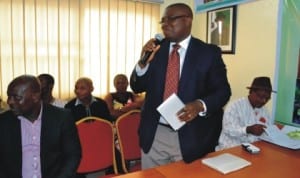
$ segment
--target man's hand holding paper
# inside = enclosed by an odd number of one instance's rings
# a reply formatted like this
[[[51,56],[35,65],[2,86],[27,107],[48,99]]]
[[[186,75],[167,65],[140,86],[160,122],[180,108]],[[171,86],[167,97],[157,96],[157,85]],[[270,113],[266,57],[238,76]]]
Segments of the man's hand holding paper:
[[[180,110],[177,114],[180,120],[183,121],[188,122],[194,119],[198,116],[199,112],[203,112],[204,110],[203,103],[198,100],[191,102],[186,104],[185,107]]]
[[[185,121],[181,121],[178,117],[178,112],[184,108],[184,104],[176,94],[173,94],[163,102],[157,109],[163,117],[171,126],[174,130],[177,130],[182,127],[185,123]]]

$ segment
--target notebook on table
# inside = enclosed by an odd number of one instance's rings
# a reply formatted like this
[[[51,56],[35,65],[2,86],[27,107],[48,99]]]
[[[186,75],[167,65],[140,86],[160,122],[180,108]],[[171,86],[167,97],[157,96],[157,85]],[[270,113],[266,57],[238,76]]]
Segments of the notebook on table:
[[[228,153],[224,153],[213,157],[202,159],[202,163],[207,166],[216,170],[224,174],[227,174],[231,172],[239,170],[252,164],[248,161],[242,158],[232,154]]]

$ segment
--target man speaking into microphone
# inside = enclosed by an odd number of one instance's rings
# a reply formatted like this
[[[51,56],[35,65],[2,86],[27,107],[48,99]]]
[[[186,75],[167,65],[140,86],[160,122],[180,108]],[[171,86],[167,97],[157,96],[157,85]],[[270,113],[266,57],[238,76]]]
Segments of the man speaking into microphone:
[[[143,46],[141,54],[141,59],[135,67],[131,75],[130,82],[130,86],[134,92],[146,92],[145,102],[142,108],[141,118],[139,132],[139,140],[142,151],[142,169],[145,169],[181,160],[183,160],[187,163],[191,162],[213,151],[217,143],[220,133],[222,125],[223,107],[228,101],[231,95],[231,90],[227,78],[227,74],[226,67],[223,61],[220,48],[214,45],[207,44],[191,35],[193,13],[190,7],[183,3],[176,3],[168,6],[165,10],[160,23],[165,39],[158,43],[156,38],[151,39]],[[174,130],[160,113],[156,110],[168,97],[175,93],[184,104],[183,108],[177,112],[177,118],[187,123],[178,130]],[[145,54],[149,57],[145,61]]]

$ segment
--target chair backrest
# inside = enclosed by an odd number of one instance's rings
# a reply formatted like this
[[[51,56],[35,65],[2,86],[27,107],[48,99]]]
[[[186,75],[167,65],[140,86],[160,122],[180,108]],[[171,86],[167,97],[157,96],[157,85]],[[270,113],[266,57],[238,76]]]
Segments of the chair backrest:
[[[115,173],[117,173],[115,158],[115,154],[113,126],[109,121],[96,117],[86,117],[76,122],[77,127],[82,149],[82,158],[79,166],[77,170],[78,173],[85,173],[92,172],[105,169],[113,165]]]
[[[123,169],[127,168],[124,168],[125,162],[127,160],[137,160],[141,158],[141,150],[139,144],[138,130],[140,121],[140,110],[132,110],[120,116],[117,120],[115,124],[119,143],[122,160]]]

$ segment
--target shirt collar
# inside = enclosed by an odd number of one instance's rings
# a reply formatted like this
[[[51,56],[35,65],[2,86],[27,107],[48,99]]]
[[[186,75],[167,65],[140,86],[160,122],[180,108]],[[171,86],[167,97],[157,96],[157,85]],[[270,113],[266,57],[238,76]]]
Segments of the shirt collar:
[[[40,123],[42,116],[43,109],[43,105],[41,102],[41,107],[40,112],[37,118],[34,122],[39,121]],[[20,115],[16,117],[20,120],[25,119],[27,120],[27,118],[21,115]]]
[[[190,43],[191,35],[189,35],[189,36],[180,42],[178,43],[180,46],[180,48],[182,48],[186,50],[188,47],[189,41]],[[174,44],[176,44],[175,42],[171,42],[170,45],[171,48]]]
[[[76,99],[75,106],[80,105],[80,104],[83,105],[83,102],[77,98]],[[92,103],[97,101],[95,97],[93,96],[92,95],[90,104],[92,104]]]

